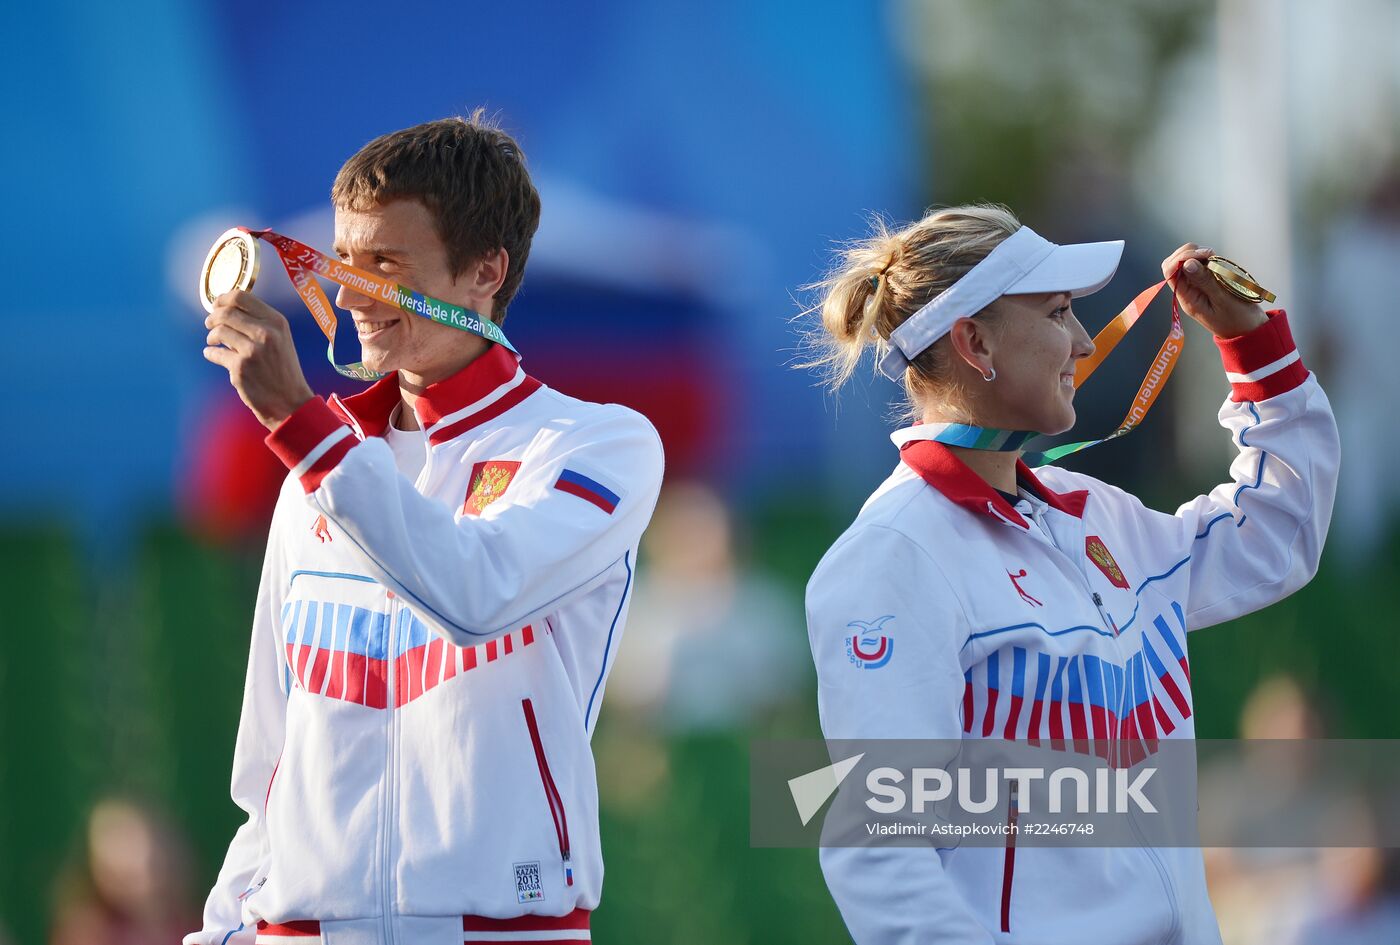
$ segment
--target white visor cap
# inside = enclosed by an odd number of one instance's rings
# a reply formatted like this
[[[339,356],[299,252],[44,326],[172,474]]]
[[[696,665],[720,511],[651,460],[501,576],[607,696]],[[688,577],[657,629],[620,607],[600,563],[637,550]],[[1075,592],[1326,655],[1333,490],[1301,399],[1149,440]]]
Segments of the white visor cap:
[[[973,316],[1003,295],[1067,292],[1074,298],[1090,295],[1104,287],[1115,274],[1124,248],[1123,240],[1065,245],[1054,244],[1024,226],[1001,243],[964,276],[909,317],[890,335],[889,348],[879,364],[880,371],[892,380],[900,381],[909,363],[949,331],[958,318]]]

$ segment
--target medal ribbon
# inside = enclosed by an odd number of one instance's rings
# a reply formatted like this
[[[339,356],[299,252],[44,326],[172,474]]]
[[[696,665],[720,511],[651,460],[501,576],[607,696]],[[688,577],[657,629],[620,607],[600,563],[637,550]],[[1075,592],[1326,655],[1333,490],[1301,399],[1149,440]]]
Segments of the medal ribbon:
[[[1177,299],[1173,293],[1170,330],[1142,382],[1122,423],[1111,433],[1101,438],[1056,446],[1041,452],[1024,453],[1022,458],[1028,466],[1035,467],[1047,464],[1068,455],[1129,433],[1144,419],[1163,389],[1184,347],[1184,336]],[[1076,390],[1089,378],[1138,321],[1166,284],[1165,279],[1145,289],[1094,337],[1095,352],[1076,364],[1074,383]],[[1000,451],[1020,450],[1025,443],[1039,435],[1032,431],[1008,431],[962,424],[928,424],[928,429],[938,431],[930,439],[949,445]]]
[[[268,230],[240,229],[272,245],[283,264],[293,285],[328,341],[327,358],[339,374],[364,381],[374,381],[384,376],[357,362],[338,364],[335,359],[335,340],[337,317],[329,299],[316,277],[322,277],[360,294],[445,325],[475,334],[518,354],[499,326],[474,311],[416,292],[381,276],[356,268],[293,239]]]

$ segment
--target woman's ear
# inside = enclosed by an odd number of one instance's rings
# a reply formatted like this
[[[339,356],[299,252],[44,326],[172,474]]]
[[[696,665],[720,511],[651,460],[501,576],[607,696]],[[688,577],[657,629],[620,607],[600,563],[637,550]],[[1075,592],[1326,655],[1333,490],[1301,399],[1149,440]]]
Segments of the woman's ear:
[[[949,332],[950,341],[959,358],[979,374],[984,376],[992,370],[994,341],[986,325],[971,317],[964,317],[955,321]]]

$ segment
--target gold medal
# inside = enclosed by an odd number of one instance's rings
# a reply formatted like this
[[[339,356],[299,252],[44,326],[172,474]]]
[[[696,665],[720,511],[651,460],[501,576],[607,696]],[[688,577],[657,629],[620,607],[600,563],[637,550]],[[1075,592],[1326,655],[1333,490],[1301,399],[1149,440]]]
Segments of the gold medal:
[[[258,277],[260,262],[258,240],[245,230],[234,228],[222,234],[214,243],[206,258],[200,276],[199,286],[200,300],[207,312],[211,312],[218,297],[234,289],[250,290]]]
[[[1250,274],[1236,263],[1222,256],[1214,255],[1207,259],[1207,267],[1219,283],[1238,297],[1249,303],[1269,303],[1275,301],[1276,296],[1255,282]]]

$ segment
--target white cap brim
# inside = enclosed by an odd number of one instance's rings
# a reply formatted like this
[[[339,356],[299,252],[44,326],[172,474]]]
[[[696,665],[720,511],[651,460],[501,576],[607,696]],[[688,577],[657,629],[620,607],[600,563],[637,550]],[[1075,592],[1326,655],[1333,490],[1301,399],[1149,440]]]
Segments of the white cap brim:
[[[1086,296],[1104,287],[1115,274],[1125,244],[1121,241],[1058,245],[1044,239],[1024,225],[996,246],[988,255],[952,285],[916,311],[890,334],[888,347],[879,363],[880,372],[898,381],[912,360],[947,333],[957,319],[974,316],[1002,295],[1069,292],[1075,298]]]
[[[1084,297],[1100,290],[1112,279],[1120,262],[1125,243],[1121,240],[1102,242],[1058,245],[1033,269],[1006,289],[1003,295],[1069,292],[1073,298]]]

